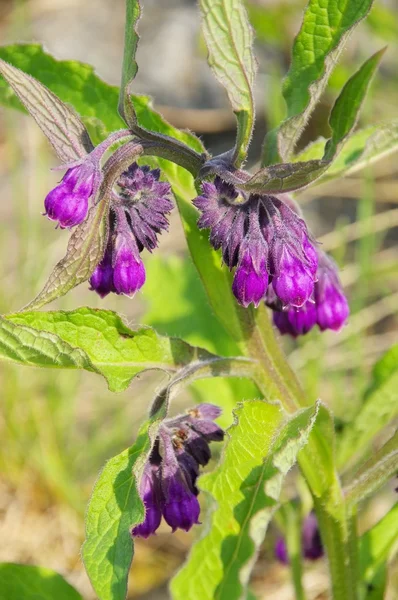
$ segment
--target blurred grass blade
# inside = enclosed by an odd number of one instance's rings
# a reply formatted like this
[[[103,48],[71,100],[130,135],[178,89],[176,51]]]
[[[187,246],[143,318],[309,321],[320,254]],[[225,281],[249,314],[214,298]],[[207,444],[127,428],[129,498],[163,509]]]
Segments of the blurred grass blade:
[[[250,575],[269,522],[277,506],[284,477],[296,461],[298,452],[306,444],[317,415],[318,406],[305,409],[287,419],[279,403],[269,403],[257,400],[244,402],[236,411],[236,422],[229,431],[229,438],[219,465],[212,473],[202,476],[199,481],[199,487],[210,495],[212,505],[209,509],[203,537],[194,544],[187,563],[172,581],[171,589],[174,600],[188,599],[193,600],[237,600],[245,596]]]
[[[252,51],[253,35],[247,16],[243,0],[200,0],[200,5],[202,16],[202,29],[208,51],[208,62],[216,77],[226,90],[233,110],[237,119],[237,136],[233,159],[234,163],[238,166],[245,160],[252,133],[254,122],[254,111],[253,88],[256,71],[256,62]]]
[[[141,9],[139,0],[126,0],[126,9],[125,30],[124,49],[121,84],[118,108],[120,114],[128,124],[127,115],[126,98],[129,93],[132,83],[138,70],[138,66],[135,58],[139,37],[136,27],[141,14]]]
[[[35,120],[52,145],[59,158],[64,162],[70,162],[85,156],[93,147],[87,131],[77,114],[54,94],[37,80],[9,64],[0,58],[0,72],[28,111]]]
[[[398,534],[398,504],[395,504],[387,514],[374,526],[361,536],[359,546],[360,584],[364,587],[363,592],[371,591],[372,587],[378,589],[380,595],[374,596],[370,598],[384,598],[383,592],[385,581],[383,573],[386,563],[392,552],[398,550],[397,544]]]
[[[0,600],[83,600],[81,595],[69,584],[65,580],[62,576],[50,569],[34,566],[10,563],[0,563]]]
[[[368,13],[372,4],[372,0],[309,0],[303,19],[301,28],[294,42],[291,65],[283,84],[283,93],[287,107],[287,118],[276,132],[270,132],[265,141],[262,165],[267,165],[290,159],[301,133],[326,86],[330,75],[352,31]]]
[[[355,126],[359,115],[359,112],[367,92],[369,86],[386,49],[387,48],[383,48],[368,59],[356,73],[347,81],[342,90],[333,107],[329,120],[329,124],[332,130],[332,137],[326,144],[324,156],[324,160],[332,160],[338,152],[340,148]]]
[[[350,485],[346,487],[344,491],[347,505],[350,508],[368,497],[372,494],[396,474],[398,467],[398,432],[395,436],[395,449],[382,455],[378,461],[371,465],[368,469],[361,472]]]
[[[363,405],[351,424],[347,425],[338,446],[338,463],[341,467],[346,465],[349,460],[359,453],[365,453],[375,435],[391,422],[398,414],[398,345],[394,345],[376,364],[373,373],[373,380],[368,392],[365,397]]]

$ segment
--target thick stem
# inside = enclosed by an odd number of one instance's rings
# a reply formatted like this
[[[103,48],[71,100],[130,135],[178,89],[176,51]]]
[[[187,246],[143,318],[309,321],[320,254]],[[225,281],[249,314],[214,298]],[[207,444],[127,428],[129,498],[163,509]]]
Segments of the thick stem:
[[[327,447],[328,442],[316,422],[307,444],[299,454],[299,466],[311,490],[318,519],[323,543],[328,556],[332,591],[334,600],[355,600],[355,582],[350,562],[350,554],[347,546],[349,538],[344,499],[338,475],[334,465],[330,463],[330,448]],[[256,382],[267,399],[279,399],[289,413],[310,404],[276,340],[267,310],[263,309],[256,314],[256,325],[247,344],[251,358],[256,358],[261,365]]]

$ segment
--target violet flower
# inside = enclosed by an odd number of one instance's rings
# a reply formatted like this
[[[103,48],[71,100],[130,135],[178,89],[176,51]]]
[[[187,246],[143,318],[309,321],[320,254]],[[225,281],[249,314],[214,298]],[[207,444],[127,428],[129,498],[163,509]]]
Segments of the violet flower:
[[[183,415],[164,420],[159,428],[158,435],[150,456],[145,466],[140,485],[140,494],[145,506],[145,521],[132,529],[133,537],[146,537],[155,533],[159,526],[162,516],[174,532],[178,528],[189,532],[193,525],[199,523],[200,506],[197,498],[198,492],[196,481],[199,474],[199,465],[206,465],[211,456],[209,441],[222,441],[225,432],[213,421],[222,413],[219,408],[210,404],[200,404]]]
[[[201,213],[198,223],[199,229],[210,228],[210,243],[216,250],[221,248],[224,263],[231,269],[236,268],[232,290],[239,303],[246,307],[252,302],[256,307],[265,297],[270,286],[283,306],[302,307],[313,294],[317,268],[317,254],[305,222],[283,201],[275,196],[239,193],[234,186],[216,177],[213,183],[203,182],[201,195],[194,200],[194,204]]]
[[[315,515],[312,511],[303,521],[301,533],[301,547],[302,555],[305,559],[314,561],[320,558],[324,555],[324,551],[321,539],[317,520]],[[274,550],[276,559],[280,562],[286,565],[289,563],[289,560],[286,543],[284,537],[279,537],[275,544]]]
[[[85,165],[69,168],[60,183],[49,193],[45,199],[45,214],[50,220],[58,221],[61,228],[73,227],[81,223],[86,218],[88,210],[88,202],[90,197],[93,193],[95,176],[93,171]]]

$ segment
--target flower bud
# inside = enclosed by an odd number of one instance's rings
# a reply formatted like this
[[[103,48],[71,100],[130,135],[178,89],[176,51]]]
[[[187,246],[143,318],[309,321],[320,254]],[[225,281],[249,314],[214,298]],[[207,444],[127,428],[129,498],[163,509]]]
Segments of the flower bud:
[[[122,234],[117,238],[113,264],[113,283],[116,293],[132,296],[142,287],[145,282],[145,269],[143,263],[140,258],[136,244],[132,236]]]
[[[255,269],[251,256],[247,253],[243,259],[239,264],[236,270],[233,282],[232,289],[234,295],[240,304],[246,308],[252,303],[257,307],[265,295],[268,284],[268,274],[265,267],[265,262],[263,259],[258,273]]]
[[[60,184],[50,191],[45,200],[45,206],[46,214],[50,220],[58,221],[61,228],[73,227],[81,223],[86,218],[88,210],[88,201],[93,191],[93,187],[94,173],[89,173],[86,177],[82,178],[82,167],[73,167],[67,171]]]
[[[145,518],[144,522],[134,528],[132,531],[133,536],[146,538],[155,533],[159,526],[161,521],[162,514],[160,506],[162,493],[161,490],[159,478],[159,468],[154,467],[147,463],[143,474],[140,486],[140,495],[144,503],[145,511]]]
[[[166,501],[163,507],[163,515],[166,521],[171,527],[173,532],[178,528],[187,531],[195,524],[199,523],[200,506],[196,496],[187,486],[176,477],[169,482]]]
[[[294,308],[284,311],[275,311],[273,314],[273,322],[282,334],[289,334],[294,337],[308,333],[313,328],[317,321],[317,311],[314,303],[308,300],[300,309]]]
[[[103,298],[111,292],[115,291],[113,280],[112,253],[111,248],[108,247],[103,259],[97,266],[92,275],[89,281],[91,286],[90,289],[97,292],[100,297]]]

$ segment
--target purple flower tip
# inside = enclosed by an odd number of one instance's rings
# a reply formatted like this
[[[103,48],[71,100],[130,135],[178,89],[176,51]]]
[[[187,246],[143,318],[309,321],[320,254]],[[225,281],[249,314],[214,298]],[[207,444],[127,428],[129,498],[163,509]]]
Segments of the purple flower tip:
[[[129,239],[124,237],[120,242],[120,246],[116,248],[113,270],[113,282],[115,290],[118,294],[123,294],[128,296],[132,296],[142,287],[145,282],[145,268],[140,258],[132,237]],[[118,246],[118,241],[115,245]]]
[[[163,516],[174,532],[178,528],[189,531],[193,525],[199,523],[200,506],[195,494],[190,491],[183,483],[175,479],[168,485],[168,498],[163,507]]]
[[[100,297],[103,298],[111,292],[115,291],[113,280],[112,254],[110,249],[108,249],[103,259],[95,269],[90,279],[90,289],[97,292]]]
[[[308,300],[301,309],[294,308],[284,311],[275,311],[273,314],[273,322],[282,334],[289,334],[294,337],[308,333],[316,323],[317,319],[317,311],[314,303]]]
[[[276,559],[283,564],[287,565],[289,562],[286,544],[285,540],[283,537],[279,537],[276,542],[274,550]]]
[[[322,557],[324,553],[317,520],[315,514],[311,512],[304,521],[302,529],[302,548],[304,557],[310,560],[316,560]]]
[[[314,288],[314,275],[308,266],[303,263],[302,259],[296,256],[287,248],[283,248],[281,257],[278,269],[279,273],[273,280],[273,287],[276,294],[283,304],[287,306],[300,307],[310,298]]]
[[[246,254],[244,258],[239,264],[234,277],[232,288],[233,293],[240,304],[246,308],[252,303],[257,307],[265,295],[268,284],[268,273],[267,273],[264,260],[261,261],[260,269],[256,270],[253,264],[250,254]]]
[[[79,224],[86,218],[88,210],[88,201],[93,191],[94,174],[91,173],[85,177],[82,177],[81,167],[73,167],[67,171],[59,185],[49,192],[45,200],[45,206],[46,214],[50,220],[58,221],[61,228],[73,227]]]
[[[143,523],[135,527],[132,531],[132,536],[147,538],[156,532],[160,524],[162,515],[160,506],[161,498],[161,489],[157,470],[152,468],[148,465],[144,472],[141,482],[140,489],[140,494],[144,503],[145,511],[145,519]]]
[[[327,329],[338,331],[343,327],[349,315],[349,306],[346,298],[340,287],[335,286],[332,282],[329,282],[324,285],[322,292],[315,291],[315,296],[317,303],[317,321],[319,328],[323,331]]]

